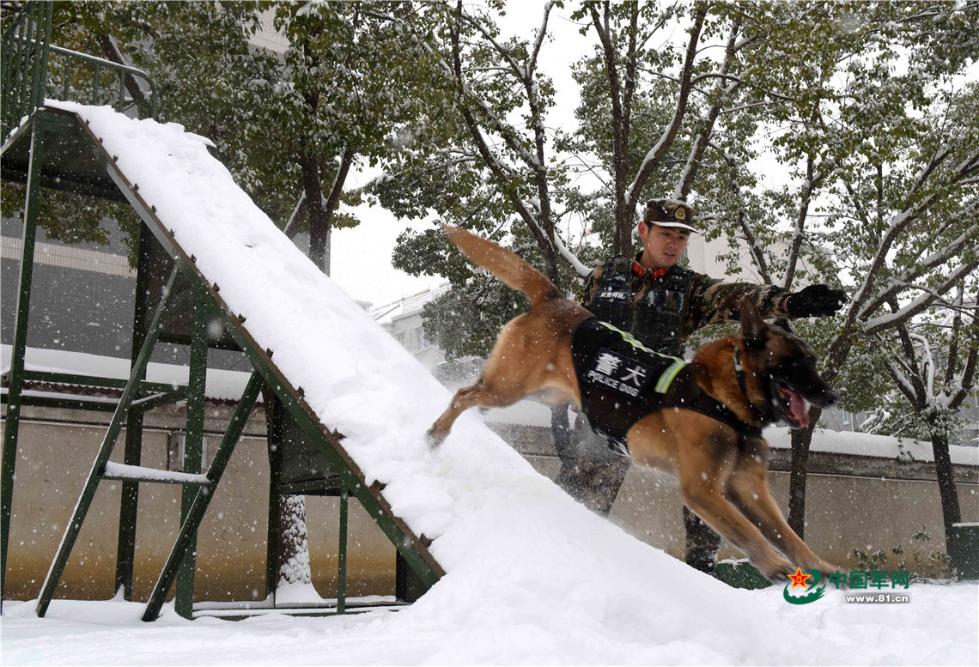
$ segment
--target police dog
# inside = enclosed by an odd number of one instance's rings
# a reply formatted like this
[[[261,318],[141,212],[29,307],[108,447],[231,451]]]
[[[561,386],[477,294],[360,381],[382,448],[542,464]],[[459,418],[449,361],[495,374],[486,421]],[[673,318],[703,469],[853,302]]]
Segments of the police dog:
[[[698,386],[753,430],[752,436],[699,412],[675,408],[657,410],[637,421],[626,433],[629,454],[639,463],[672,472],[679,478],[682,501],[721,535],[744,552],[766,577],[781,584],[798,567],[830,573],[838,568],[817,556],[788,525],[768,487],[768,444],[760,435],[760,428],[784,418],[794,429],[808,426],[808,402],[824,408],[836,401],[836,395],[816,371],[813,355],[804,342],[783,329],[766,325],[750,298],[743,299],[740,309],[741,335],[715,340],[698,349],[690,365]],[[456,392],[448,407],[427,432],[433,448],[445,439],[458,415],[470,407],[504,407],[533,394],[553,405],[572,403],[580,409],[582,401],[571,350],[572,334],[580,323],[593,317],[588,310],[561,295],[555,284],[514,253],[456,226],[443,226],[443,233],[470,261],[492,273],[510,287],[527,295],[532,309],[506,323],[477,383]]]

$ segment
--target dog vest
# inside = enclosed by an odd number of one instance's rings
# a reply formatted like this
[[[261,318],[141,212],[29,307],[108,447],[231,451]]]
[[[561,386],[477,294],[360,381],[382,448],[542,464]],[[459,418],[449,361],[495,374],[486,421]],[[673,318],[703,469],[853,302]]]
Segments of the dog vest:
[[[644,345],[627,332],[596,318],[590,318],[577,326],[572,336],[572,354],[580,391],[583,411],[594,431],[607,439],[611,450],[627,456],[626,433],[637,421],[657,410],[673,407],[694,410],[718,420],[745,435],[760,435],[760,430],[745,424],[723,405],[702,391],[685,361],[677,357],[658,353]]]
[[[684,333],[684,322],[693,271],[673,266],[663,275],[653,280],[641,302],[633,303],[631,259],[617,256],[605,264],[595,298],[586,307],[601,320],[607,321],[622,329],[631,331],[646,346],[678,357],[682,352]]]

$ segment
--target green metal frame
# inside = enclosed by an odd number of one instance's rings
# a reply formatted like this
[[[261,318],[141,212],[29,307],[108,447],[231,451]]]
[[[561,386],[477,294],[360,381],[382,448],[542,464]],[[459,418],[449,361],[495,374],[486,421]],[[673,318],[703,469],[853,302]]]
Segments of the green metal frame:
[[[192,552],[196,541],[196,531],[206,511],[211,499],[243,430],[249,413],[254,405],[261,390],[264,381],[258,372],[253,372],[231,419],[225,435],[209,467],[207,474],[209,485],[201,488],[195,493],[184,515],[179,533],[162,571],[151,593],[142,617],[143,621],[152,621],[156,619],[165,601],[168,590],[184,565],[188,552]],[[188,618],[192,616],[192,609],[182,611]]]
[[[52,21],[53,3],[28,3],[8,30],[4,33],[2,47],[2,78],[0,82],[0,105],[2,109],[0,125],[0,138],[5,138],[10,131],[20,123],[21,118],[28,116],[43,104]]]
[[[207,331],[210,308],[203,290],[196,286],[197,297],[192,331],[184,454],[182,470],[189,473],[200,473],[203,460],[203,442],[206,378],[208,348]],[[193,597],[196,562],[196,527],[189,538],[188,549],[180,564],[177,579],[175,606],[177,613],[186,618],[193,618]],[[211,493],[184,485],[181,502],[181,525],[186,522],[196,497],[205,492],[209,501]],[[216,485],[217,479],[211,482]]]
[[[9,543],[9,529],[12,511],[12,496],[22,398],[24,366],[33,269],[33,260],[38,212],[40,164],[36,150],[45,127],[44,122],[40,119],[32,125],[31,140],[31,157],[26,186],[26,200],[23,215],[23,259],[20,272],[14,336],[11,353],[10,383],[8,387],[6,421],[4,433],[2,463],[2,488],[0,492],[0,577],[0,610],[6,587],[7,558]]]
[[[42,106],[46,95],[78,100],[90,104],[107,104],[119,111],[127,112],[134,109],[143,117],[157,117],[159,102],[152,79],[145,71],[134,67],[50,44],[54,2],[27,2],[11,26],[4,32],[2,44],[0,89],[2,97],[0,127],[1,140],[25,118]],[[60,74],[60,83],[53,75]]]
[[[320,424],[313,411],[302,397],[302,387],[294,387],[271,360],[274,351],[261,348],[239,318],[224,302],[220,295],[220,286],[209,282],[196,268],[193,258],[186,254],[163,223],[157,218],[155,210],[144,201],[136,184],[131,184],[88,128],[83,127],[102,153],[107,172],[159,242],[185,269],[185,276],[203,287],[216,309],[225,314],[228,322],[227,331],[282,402],[288,413],[310,441],[318,443],[334,470],[338,471],[344,485],[360,503],[394,545],[421,585],[428,588],[444,575],[444,571],[427,549],[430,542],[424,535],[416,536],[402,520],[396,517],[381,493],[384,486],[376,482],[369,486],[363,482],[364,476],[356,464],[343,449],[340,443],[342,436]]]
[[[142,200],[137,185],[130,183],[85,124],[75,125],[100,155],[101,163],[114,183],[141,216],[147,228],[174,259],[170,288],[179,272],[199,293],[198,321],[193,330],[202,332],[197,342],[191,382],[186,390],[155,391],[144,397],[145,389],[161,390],[167,387],[143,382],[146,360],[160,333],[163,304],[158,305],[133,365],[133,373],[127,382],[99,454],[89,476],[39,597],[37,613],[44,615],[65,566],[98,482],[103,478],[104,467],[123,423],[141,411],[141,401],[161,401],[164,397],[185,396],[190,403],[203,400],[202,370],[206,367],[207,339],[203,338],[209,312],[219,312],[226,318],[226,329],[251,362],[259,378],[271,388],[287,415],[307,440],[315,443],[337,476],[341,501],[341,565],[346,567],[347,501],[350,495],[357,499],[395,546],[421,590],[427,589],[445,573],[428,551],[428,539],[415,535],[393,512],[381,493],[381,484],[365,485],[362,473],[341,446],[341,436],[322,425],[303,398],[302,387],[293,387],[271,360],[274,351],[261,349],[242,322],[221,299],[219,285],[209,283],[197,269],[194,260],[179,247],[152,207]],[[177,577],[177,611],[189,617],[192,613],[194,535],[214,489],[185,489],[181,537],[172,555],[174,563],[164,571],[144,614],[146,621],[155,618],[170,586]],[[120,518],[120,559],[117,566],[117,584],[131,589],[132,541],[130,529],[134,522],[123,512]],[[199,413],[195,407],[188,413],[188,452],[192,452],[199,428]],[[9,407],[15,407],[24,372],[12,366]],[[337,611],[346,610],[345,571],[341,574]],[[35,128],[44,126],[48,110],[41,109],[31,121]],[[211,466],[216,483],[222,470],[217,459]],[[184,576],[177,576],[179,562],[188,562]],[[237,438],[226,439],[227,457]],[[36,227],[29,219],[24,227],[30,235]],[[135,506],[135,495],[126,499],[127,506]],[[16,448],[5,443],[5,456]],[[13,437],[13,424],[8,420],[8,433]],[[138,466],[135,455],[126,462]],[[26,316],[18,324],[26,329]],[[29,273],[31,261],[23,262]],[[9,413],[16,420],[16,408]],[[28,187],[29,196],[37,189]],[[25,207],[28,213],[37,207]],[[25,248],[33,244],[25,239]],[[44,380],[58,379],[43,375]],[[29,285],[29,274],[23,283]]]
[[[87,102],[112,102],[118,110],[137,106],[155,116],[157,99],[150,78],[137,69],[50,45],[52,3],[29,3],[2,39],[2,137],[15,130],[0,149],[4,177],[26,182],[22,258],[10,373],[5,374],[7,414],[0,479],[0,561],[0,611],[5,593],[13,487],[21,409],[25,404],[115,411],[38,598],[37,613],[43,616],[52,598],[100,480],[122,479],[115,586],[131,600],[139,483],[155,480],[136,474],[105,475],[105,466],[125,421],[127,432],[124,461],[129,466],[140,466],[144,411],[184,398],[188,403],[185,471],[200,469],[203,440],[203,411],[208,342],[205,331],[208,317],[216,313],[226,318],[230,340],[247,355],[255,370],[208,471],[208,484],[183,482],[181,533],[147,606],[144,620],[154,619],[175,579],[177,612],[192,617],[196,531],[263,383],[282,405],[282,417],[319,451],[330,472],[327,477],[282,484],[273,479],[272,494],[299,493],[338,495],[340,500],[339,563],[337,613],[345,612],[349,496],[356,498],[397,549],[397,598],[411,601],[445,574],[428,550],[428,539],[414,534],[393,512],[381,493],[382,484],[367,485],[360,470],[341,446],[342,436],[321,424],[303,397],[302,387],[293,387],[271,360],[273,350],[262,350],[220,296],[218,284],[210,284],[138,193],[137,183],[129,183],[95,135],[72,113],[42,107],[45,91],[53,87],[48,78],[48,56],[54,54],[94,70],[87,79],[93,86]],[[26,370],[25,363],[39,191],[42,186],[127,201],[143,219],[134,324],[131,374],[128,380]],[[192,284],[198,306],[191,334],[191,378],[186,388],[145,381],[145,368],[154,345],[169,335],[161,324],[167,300],[161,298],[147,326],[146,256],[154,238],[174,261],[166,294],[180,275]],[[86,386],[123,391],[118,402],[83,396],[34,396],[23,393],[33,383]],[[84,144],[94,157],[64,166],[42,158],[46,138],[57,161],[77,154]],[[74,96],[76,73],[69,61],[64,67],[63,96]],[[101,86],[103,68],[120,86],[106,101]],[[277,556],[270,536],[270,587],[274,587]]]
[[[284,420],[280,418],[280,409],[274,392],[266,391],[264,397],[264,404],[267,427],[267,445],[269,461],[269,488],[267,521],[265,599],[273,598],[277,587],[280,562],[280,547],[277,532],[281,517],[281,506],[279,496],[276,491],[280,486],[282,462],[284,455]]]
[[[124,480],[122,485],[118,533],[115,586],[117,592],[121,589],[125,600],[132,600],[139,484],[132,480]],[[132,339],[131,346],[131,363],[134,364],[145,341],[147,322],[146,284],[147,280],[144,260],[148,252],[149,238],[145,228],[141,225]],[[124,453],[124,464],[138,466],[141,462],[143,419],[144,412],[152,408],[149,404],[133,405],[127,417],[126,438]],[[139,379],[145,378],[145,372]],[[186,390],[180,394],[186,396]]]
[[[339,540],[338,563],[337,606],[337,613],[345,613],[346,607],[346,578],[347,568],[346,564],[347,556],[348,532],[348,492],[346,488],[341,488],[340,495]]]
[[[49,44],[48,82],[47,89],[53,94],[60,94],[63,99],[73,99],[90,104],[108,104],[118,111],[125,112],[135,108],[142,117],[155,117],[158,112],[158,98],[153,93],[155,87],[152,78],[145,71],[113,61]],[[82,68],[90,71],[90,84],[87,90],[79,92],[74,86],[75,78],[72,74]],[[59,68],[62,78],[60,84],[51,75]],[[108,84],[102,83],[106,76],[111,80]]]

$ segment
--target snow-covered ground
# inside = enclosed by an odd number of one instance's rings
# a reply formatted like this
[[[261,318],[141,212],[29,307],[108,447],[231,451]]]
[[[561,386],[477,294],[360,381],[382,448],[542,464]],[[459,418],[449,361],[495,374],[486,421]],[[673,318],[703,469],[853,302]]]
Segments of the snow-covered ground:
[[[600,568],[591,572],[571,572],[556,563],[557,571],[542,572],[524,588],[494,585],[493,572],[480,572],[477,564],[468,573],[452,573],[414,605],[397,612],[377,612],[354,616],[306,618],[271,615],[236,622],[213,619],[186,621],[167,608],[156,623],[140,622],[141,605],[120,601],[86,602],[54,600],[45,619],[35,618],[31,603],[7,603],[2,621],[3,664],[187,665],[222,664],[794,664],[806,665],[911,664],[977,665],[977,586],[912,584],[910,604],[868,605],[846,603],[839,591],[805,607],[786,604],[776,587],[760,591],[734,591],[672,561],[674,567],[654,568],[661,559],[650,557],[652,568],[637,582],[625,582],[621,573]],[[607,579],[611,595],[600,595]]]
[[[369,481],[383,481],[385,499],[414,532],[432,539],[430,551],[447,573],[426,596],[406,610],[342,618],[294,618],[271,616],[235,623],[208,618],[189,623],[169,612],[155,624],[140,622],[141,606],[120,602],[53,602],[45,619],[34,618],[32,604],[5,605],[2,632],[4,664],[557,663],[762,664],[977,663],[977,586],[912,586],[909,605],[848,605],[837,591],[810,605],[788,605],[778,586],[758,593],[735,590],[690,568],[577,505],[494,434],[473,410],[462,416],[441,448],[433,451],[424,443],[424,431],[449,402],[448,391],[284,237],[207,152],[207,140],[184,132],[182,127],[128,119],[108,109],[52,102],[83,117],[139,191],[210,282],[217,283],[231,314],[242,316],[260,347],[274,350],[274,362],[295,387],[304,387],[306,401],[322,423],[345,434],[343,445]]]

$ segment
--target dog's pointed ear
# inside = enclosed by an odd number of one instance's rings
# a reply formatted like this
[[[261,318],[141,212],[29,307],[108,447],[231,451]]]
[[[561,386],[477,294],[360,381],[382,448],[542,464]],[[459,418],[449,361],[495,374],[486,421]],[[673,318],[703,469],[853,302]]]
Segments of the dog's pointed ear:
[[[742,329],[742,333],[746,344],[750,347],[759,347],[764,346],[768,331],[768,326],[764,321],[754,302],[750,297],[746,295],[742,299],[740,306],[740,320]]]

